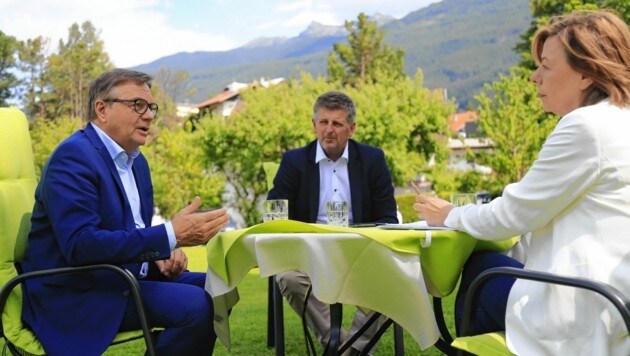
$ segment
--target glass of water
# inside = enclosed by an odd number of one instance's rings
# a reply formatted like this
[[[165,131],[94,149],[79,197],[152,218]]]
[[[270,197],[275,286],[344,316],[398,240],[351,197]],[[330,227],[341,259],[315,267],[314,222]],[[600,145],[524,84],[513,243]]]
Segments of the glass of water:
[[[327,224],[331,225],[342,226],[348,227],[348,201],[329,201],[326,205],[327,220]]]
[[[289,212],[288,204],[288,200],[284,199],[280,199],[276,200],[266,200],[263,205],[263,222],[275,220],[288,220]]]
[[[458,194],[451,194],[451,203],[456,207],[465,206],[463,205],[472,204],[477,204],[477,194],[475,193],[462,193]]]

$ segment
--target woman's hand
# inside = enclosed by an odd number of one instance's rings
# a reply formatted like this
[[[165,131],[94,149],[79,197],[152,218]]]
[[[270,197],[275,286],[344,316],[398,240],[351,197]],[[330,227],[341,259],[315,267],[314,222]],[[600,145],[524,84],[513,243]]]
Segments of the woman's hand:
[[[418,216],[420,220],[426,220],[428,225],[433,226],[444,226],[444,222],[453,206],[450,202],[436,197],[422,194],[418,194],[416,197],[416,203],[413,205],[413,209],[418,212]]]

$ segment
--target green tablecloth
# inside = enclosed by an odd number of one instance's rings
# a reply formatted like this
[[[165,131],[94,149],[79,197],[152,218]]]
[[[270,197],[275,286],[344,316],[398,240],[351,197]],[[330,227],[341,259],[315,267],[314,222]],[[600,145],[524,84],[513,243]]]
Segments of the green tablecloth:
[[[449,230],[387,230],[379,228],[348,228],[286,220],[268,222],[245,229],[225,232],[209,241],[207,249],[209,271],[206,288],[215,300],[215,329],[221,341],[229,348],[230,344],[227,310],[238,301],[235,288],[251,269],[260,266],[261,276],[272,275],[285,270],[298,269],[308,272],[313,282],[314,294],[326,303],[338,302],[358,305],[378,311],[390,317],[411,333],[422,348],[429,347],[437,338],[437,331],[427,292],[436,296],[450,295],[456,284],[462,267],[468,257],[475,249],[492,250],[505,250],[513,244],[513,240],[497,243],[479,242],[465,233]],[[402,294],[391,298],[391,290],[401,290]],[[251,237],[261,237],[255,241]]]
[[[235,287],[251,269],[258,266],[255,256],[248,252],[241,240],[244,235],[259,233],[282,233],[286,232],[307,233],[354,233],[362,235],[386,246],[395,251],[420,255],[423,270],[426,278],[435,290],[430,290],[431,294],[439,297],[449,295],[455,287],[462,268],[468,257],[473,251],[480,250],[505,251],[515,243],[516,239],[494,242],[477,240],[465,233],[451,230],[431,230],[431,245],[425,249],[420,246],[426,235],[426,231],[418,230],[389,230],[378,228],[357,228],[305,223],[291,220],[277,220],[256,225],[249,228],[230,231],[222,233],[208,242],[207,247],[208,265],[228,286]]]

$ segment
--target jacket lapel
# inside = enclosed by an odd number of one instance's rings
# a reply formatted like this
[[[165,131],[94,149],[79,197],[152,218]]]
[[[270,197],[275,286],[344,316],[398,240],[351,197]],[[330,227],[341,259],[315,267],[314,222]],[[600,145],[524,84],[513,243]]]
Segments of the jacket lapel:
[[[308,156],[307,175],[309,191],[308,194],[309,199],[308,203],[309,221],[312,222],[316,222],[319,206],[320,177],[319,170],[319,165],[315,161],[317,144],[317,140],[311,143],[308,152]]]
[[[348,144],[349,151],[348,172],[351,196],[351,200],[353,221],[357,223],[365,222],[362,219],[362,209],[361,190],[362,192],[361,167],[362,163],[355,142],[349,139]]]
[[[128,226],[135,227],[135,223],[133,220],[133,216],[130,205],[115,164],[109,153],[95,130],[90,123],[89,123],[84,130],[86,136],[99,154],[105,163],[116,184],[118,193],[124,202],[123,207],[123,213]]]

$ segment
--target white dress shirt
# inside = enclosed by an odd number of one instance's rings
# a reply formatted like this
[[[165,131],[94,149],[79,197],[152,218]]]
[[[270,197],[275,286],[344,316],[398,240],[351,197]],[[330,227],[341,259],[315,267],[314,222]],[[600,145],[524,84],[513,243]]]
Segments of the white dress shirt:
[[[327,157],[318,140],[315,161],[319,164],[320,184],[318,213],[316,222],[325,224],[327,222],[326,205],[328,201],[348,201],[348,222],[350,225],[353,221],[350,187],[348,171],[348,161],[349,157],[347,144],[340,158],[336,162]]]
[[[630,117],[630,106],[623,109],[604,102],[577,109],[563,117],[549,136],[532,167],[519,183],[506,186],[502,196],[485,205],[471,205],[452,209],[444,224],[482,239],[495,240],[530,232],[525,268],[529,269],[598,280],[612,285],[630,297]],[[619,313],[602,298],[587,291],[518,279],[510,291],[506,313],[507,342],[511,351],[521,355],[630,355],[630,338]]]

